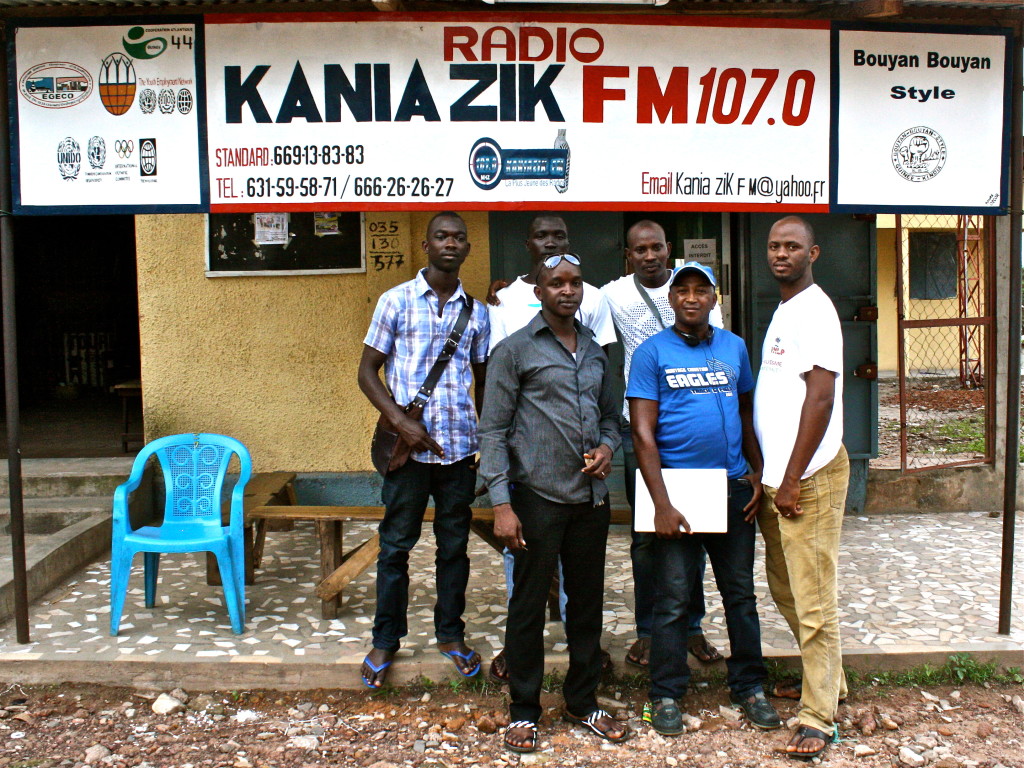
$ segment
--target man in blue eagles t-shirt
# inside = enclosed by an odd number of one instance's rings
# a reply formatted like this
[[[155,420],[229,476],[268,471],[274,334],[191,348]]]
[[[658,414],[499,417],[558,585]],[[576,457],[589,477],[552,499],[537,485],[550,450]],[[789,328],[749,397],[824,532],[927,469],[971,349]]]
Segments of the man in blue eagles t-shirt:
[[[654,548],[655,602],[650,661],[650,701],[652,726],[663,735],[678,735],[684,731],[678,700],[685,694],[690,677],[685,652],[691,585],[700,578],[701,548],[707,551],[723,601],[731,650],[727,665],[731,697],[755,726],[765,729],[780,728],[781,720],[763,693],[765,674],[753,580],[755,530],[753,522],[761,493],[760,475],[763,461],[753,428],[752,401],[754,382],[745,345],[737,335],[709,325],[710,312],[717,302],[713,271],[697,262],[687,262],[674,276],[668,293],[676,323],[642,343],[634,353],[627,391],[633,439],[639,468],[654,503],[656,540]],[[725,468],[728,476],[728,533],[691,533],[687,519],[668,497],[661,468]],[[685,509],[685,498],[675,502]]]

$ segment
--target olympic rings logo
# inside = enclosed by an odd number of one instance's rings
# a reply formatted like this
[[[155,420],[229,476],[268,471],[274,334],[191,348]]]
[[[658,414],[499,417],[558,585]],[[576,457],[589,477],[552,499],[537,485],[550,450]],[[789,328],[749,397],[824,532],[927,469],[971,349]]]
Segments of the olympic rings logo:
[[[126,159],[131,156],[134,150],[134,142],[131,140],[125,140],[117,139],[114,144],[114,148],[117,155],[123,159]]]

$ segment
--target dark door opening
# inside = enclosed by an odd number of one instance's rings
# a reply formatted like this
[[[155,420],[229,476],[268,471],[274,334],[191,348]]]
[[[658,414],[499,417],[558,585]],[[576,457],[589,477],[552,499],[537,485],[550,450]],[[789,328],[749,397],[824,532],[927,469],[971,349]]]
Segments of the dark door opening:
[[[123,402],[113,387],[140,378],[140,362],[134,219],[130,216],[17,217],[14,224],[16,307],[23,457],[30,458],[111,456],[124,455],[122,406],[127,404],[133,431],[141,431],[141,400],[134,397]]]

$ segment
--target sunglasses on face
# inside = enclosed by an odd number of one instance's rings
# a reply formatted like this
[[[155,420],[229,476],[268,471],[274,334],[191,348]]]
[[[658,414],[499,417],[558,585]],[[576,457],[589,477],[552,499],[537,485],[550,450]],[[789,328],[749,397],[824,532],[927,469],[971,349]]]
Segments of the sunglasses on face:
[[[554,269],[563,259],[569,263],[576,266],[580,266],[580,259],[576,255],[565,253],[567,254],[559,254],[548,257],[543,262],[544,267],[548,269]]]

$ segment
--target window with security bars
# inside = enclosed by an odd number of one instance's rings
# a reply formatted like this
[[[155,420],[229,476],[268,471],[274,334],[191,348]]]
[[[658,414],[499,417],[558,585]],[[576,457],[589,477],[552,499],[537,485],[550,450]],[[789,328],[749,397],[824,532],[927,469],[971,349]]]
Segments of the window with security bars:
[[[956,233],[948,231],[943,232],[929,231],[910,231],[909,236],[909,297],[913,300],[937,300],[957,297],[957,258],[958,246]]]

